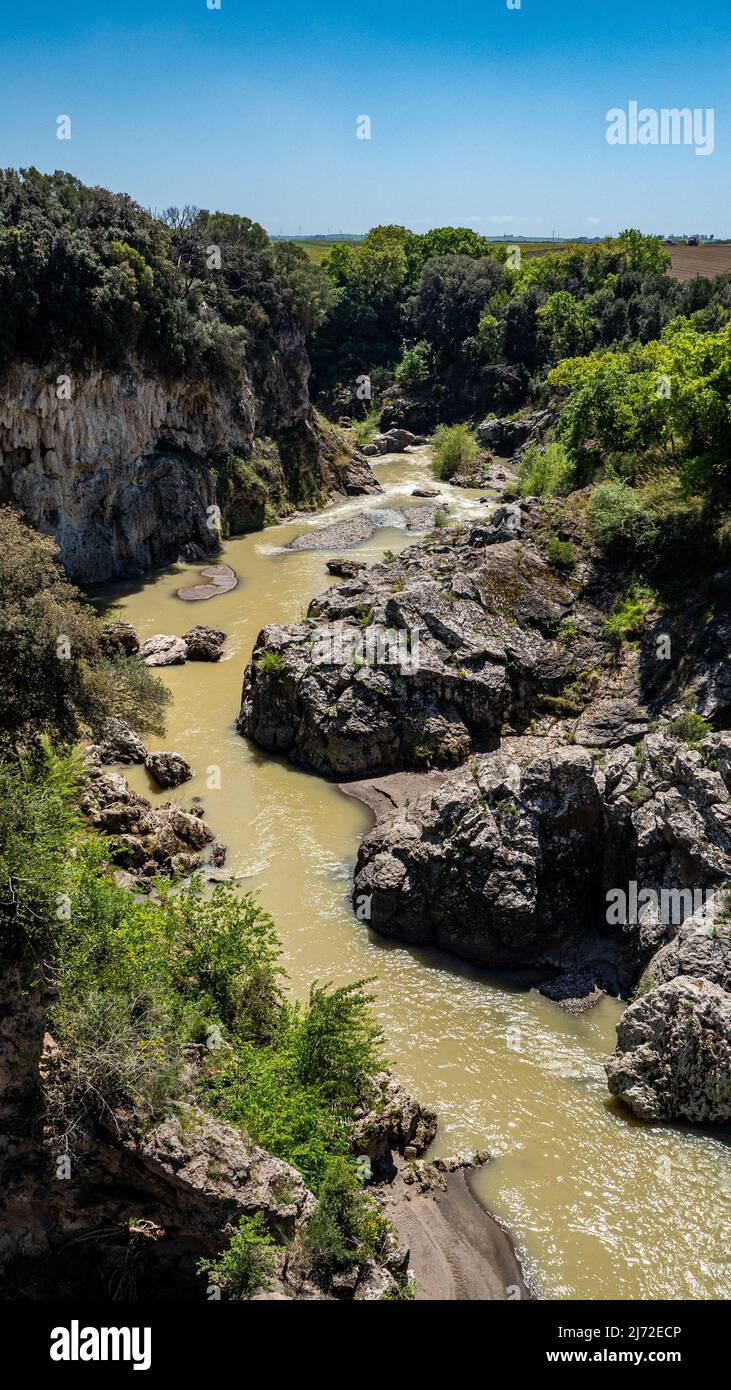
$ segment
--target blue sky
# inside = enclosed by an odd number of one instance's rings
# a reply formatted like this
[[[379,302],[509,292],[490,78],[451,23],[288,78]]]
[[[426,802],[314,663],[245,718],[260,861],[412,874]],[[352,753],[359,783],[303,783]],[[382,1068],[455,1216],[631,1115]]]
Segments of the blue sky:
[[[85,181],[132,193],[145,207],[187,202],[251,215],[273,233],[362,231],[379,222],[403,222],[417,231],[445,223],[469,225],[485,233],[599,235],[633,224],[647,231],[695,231],[730,236],[731,3],[719,0],[524,0],[516,11],[503,0],[416,2],[357,0],[298,5],[277,0],[222,0],[218,12],[201,0],[129,0],[114,9],[88,0],[37,0],[30,6],[4,6],[0,100],[0,165],[66,168]],[[715,109],[715,152],[704,159],[687,147],[610,147],[605,140],[606,112],[634,100],[642,106]],[[56,139],[56,119],[71,116],[71,141]],[[356,139],[356,117],[371,117],[371,140]]]

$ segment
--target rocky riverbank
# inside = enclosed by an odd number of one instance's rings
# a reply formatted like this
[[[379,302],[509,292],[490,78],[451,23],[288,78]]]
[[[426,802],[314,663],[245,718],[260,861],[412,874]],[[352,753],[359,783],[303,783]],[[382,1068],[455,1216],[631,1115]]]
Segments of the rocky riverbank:
[[[675,607],[642,604],[626,637],[610,619],[621,609],[622,577],[608,570],[586,535],[581,493],[563,504],[529,500],[500,507],[488,523],[438,533],[387,563],[359,572],[313,600],[305,623],[263,628],[245,677],[238,728],[261,746],[328,775],[351,778],[370,774],[370,805],[381,805],[381,821],[361,845],[354,885],[356,914],[382,934],[416,945],[434,945],[482,965],[546,967],[555,997],[597,997],[602,988],[627,996],[665,950],[662,980],[646,975],[619,1031],[617,1052],[609,1067],[610,1087],[641,1118],[731,1120],[731,1041],[726,974],[719,963],[726,931],[726,890],[731,880],[731,693],[727,657],[731,639],[731,575],[715,574],[704,591]],[[677,933],[703,896],[717,895],[712,952],[692,948],[693,976],[667,975],[679,961]],[[410,790],[389,795],[389,776],[373,783],[372,774],[409,769]],[[363,645],[363,633],[372,635],[371,656],[353,657],[344,633]]]

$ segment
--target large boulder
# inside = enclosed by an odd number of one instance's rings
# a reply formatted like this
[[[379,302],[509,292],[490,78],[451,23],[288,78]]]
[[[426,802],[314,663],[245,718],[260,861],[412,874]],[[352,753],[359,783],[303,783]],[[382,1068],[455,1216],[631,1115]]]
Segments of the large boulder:
[[[145,747],[139,735],[126,720],[115,716],[107,719],[100,730],[97,747],[100,761],[105,764],[117,763],[130,764],[144,763],[147,754]]]
[[[731,1119],[731,994],[708,980],[682,976],[651,989],[626,1009],[617,1028],[617,1047],[606,1065],[609,1088],[639,1119],[652,1122],[683,1120],[699,1123],[728,1123]]]
[[[421,794],[411,786],[406,802],[387,790],[403,773],[375,783],[390,810],[360,844],[352,897],[359,917],[384,935],[416,944],[434,945],[489,966],[544,965],[580,972],[597,985],[624,992],[633,989],[641,973],[662,946],[670,953],[667,969],[679,974],[682,960],[697,968],[703,952],[718,981],[724,979],[726,929],[718,923],[715,936],[693,948],[690,929],[677,930],[731,879],[731,797],[712,761],[726,735],[713,735],[696,751],[660,733],[650,735],[638,749],[627,744],[604,755],[536,736],[505,740],[499,751],[474,755],[461,769],[433,774]]]
[[[139,654],[145,664],[152,667],[165,666],[184,663],[187,656],[187,645],[183,638],[173,635],[157,634],[146,640],[140,647]]]
[[[192,778],[192,770],[188,762],[178,753],[171,751],[158,751],[148,754],[145,760],[145,767],[158,785],[164,788],[176,786]]]
[[[413,1151],[412,1156],[423,1153],[435,1137],[437,1126],[437,1116],[434,1110],[411,1097],[395,1078],[387,1071],[374,1077],[365,1096],[355,1111],[355,1121],[351,1134],[351,1147],[354,1154],[368,1158],[375,1177],[390,1176],[394,1170],[393,1153],[403,1154],[407,1148]]]
[[[187,659],[192,660],[218,662],[221,658],[226,635],[222,630],[204,625],[196,625],[183,635],[183,640],[187,647]]]
[[[128,622],[114,620],[105,623],[101,629],[100,642],[104,653],[108,656],[114,656],[120,653],[126,656],[131,656],[138,652],[140,644],[135,628]]]

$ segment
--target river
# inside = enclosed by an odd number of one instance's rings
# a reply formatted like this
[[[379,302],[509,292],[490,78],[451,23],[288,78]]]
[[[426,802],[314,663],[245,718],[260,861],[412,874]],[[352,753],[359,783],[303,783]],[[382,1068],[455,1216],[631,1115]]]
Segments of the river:
[[[326,552],[287,552],[282,548],[303,531],[369,509],[414,504],[413,486],[433,485],[426,448],[375,464],[385,495],[350,499],[322,513],[228,541],[221,558],[240,575],[237,589],[207,602],[183,604],[175,589],[198,581],[198,565],[180,565],[102,594],[117,616],[133,623],[143,639],[155,633],[181,633],[198,621],[220,627],[228,634],[224,661],[167,668],[160,673],[174,694],[166,737],[148,743],[178,751],[191,762],[196,775],[180,792],[203,797],[206,818],[228,850],[226,869],[260,895],[282,938],[294,993],[305,997],[313,980],[341,983],[370,975],[393,1069],[414,1094],[436,1106],[441,1123],[434,1154],[487,1147],[495,1157],[475,1180],[480,1197],[513,1234],[528,1278],[541,1298],[731,1298],[731,1149],[721,1136],[679,1127],[649,1127],[632,1120],[607,1094],[603,1068],[622,1006],[609,998],[585,1015],[574,1018],[515,978],[506,980],[444,957],[386,943],[354,918],[348,897],[359,838],[370,824],[369,812],[331,784],[257,750],[234,732],[244,669],[259,631],[267,622],[296,622],[327,583]],[[358,556],[375,562],[387,548],[396,551],[418,538],[390,524],[357,549]],[[441,484],[454,518],[486,514],[477,494]],[[144,768],[132,768],[129,782],[153,801],[170,797],[152,784]]]

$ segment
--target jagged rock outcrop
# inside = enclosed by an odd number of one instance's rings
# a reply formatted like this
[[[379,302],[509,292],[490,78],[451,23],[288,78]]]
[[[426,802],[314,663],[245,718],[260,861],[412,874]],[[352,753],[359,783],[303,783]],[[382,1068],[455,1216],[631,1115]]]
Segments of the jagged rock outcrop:
[[[221,862],[221,847],[216,844],[213,832],[204,820],[202,807],[196,801],[189,812],[172,802],[154,809],[146,798],[132,791],[124,777],[101,766],[98,747],[91,745],[86,751],[88,784],[82,798],[82,808],[93,827],[109,834],[117,865],[123,869],[135,886],[144,891],[150,888],[156,876],[189,875],[209,861]],[[203,855],[209,846],[208,861]]]
[[[631,988],[654,952],[696,905],[697,894],[724,886],[731,878],[731,796],[719,773],[707,766],[731,746],[730,734],[713,735],[696,751],[656,733],[637,751],[628,745],[597,759],[588,750],[533,738],[507,740],[499,751],[475,756],[459,771],[444,773],[437,786],[385,816],[361,843],[354,882],[354,903],[367,905],[368,925],[387,935],[416,944],[432,944],[489,966],[544,965],[592,972],[594,983],[606,983],[616,991]],[[624,910],[617,910],[618,893],[624,894]]]
[[[567,565],[537,498],[500,507],[488,522],[440,533],[313,599],[305,623],[263,628],[245,676],[237,728],[269,751],[284,752],[297,762],[340,777],[406,766],[453,765],[504,736],[531,727],[587,746],[609,748],[642,738],[660,715],[682,713],[681,693],[706,717],[723,725],[731,719],[726,654],[731,642],[731,578],[719,576],[716,612],[696,623],[687,610],[651,618],[635,641],[617,646],[604,629],[616,597],[615,582],[562,519],[558,540],[568,547]],[[657,658],[660,637],[682,652],[682,666]],[[275,660],[259,661],[266,650]]]
[[[147,751],[139,735],[125,719],[114,716],[105,720],[99,732],[96,748],[100,761],[106,765],[118,763],[125,764],[143,764],[147,756]]]
[[[187,660],[218,662],[222,656],[226,635],[222,630],[203,625],[196,625],[183,635],[183,640],[186,644],[187,650]]]
[[[414,1157],[424,1152],[434,1138],[437,1130],[437,1116],[434,1110],[412,1098],[390,1073],[383,1072],[374,1077],[369,1092],[357,1108],[351,1136],[351,1147],[354,1154],[367,1157],[375,1177],[389,1177],[394,1171],[394,1153]]]
[[[556,415],[547,409],[504,419],[488,418],[478,426],[476,433],[478,443],[501,457],[510,458],[529,442],[537,441],[555,421]]]
[[[682,1119],[696,1123],[728,1123],[731,1118],[731,995],[718,985],[704,979],[680,976],[649,990],[626,1009],[617,1027],[617,1048],[607,1064],[608,1088],[641,1119],[652,1122]]]
[[[165,788],[177,786],[191,779],[193,774],[189,762],[176,752],[165,750],[148,753],[144,761],[146,769],[161,788]]]
[[[333,430],[317,424],[307,395],[309,368],[302,331],[294,325],[280,340],[267,372],[256,388],[246,371],[234,390],[210,378],[163,380],[133,362],[117,374],[92,367],[72,375],[70,399],[57,399],[57,372],[17,361],[6,370],[0,384],[0,500],[18,508],[30,524],[54,536],[69,577],[86,585],[135,574],[179,558],[200,559],[219,548],[219,525],[252,525],[244,500],[256,483],[255,472],[224,486],[218,465],[230,455],[250,459],[258,437],[274,436],[282,479],[282,497],[299,506],[306,502],[305,486],[316,496],[367,489],[375,483],[365,460],[331,438]]]

